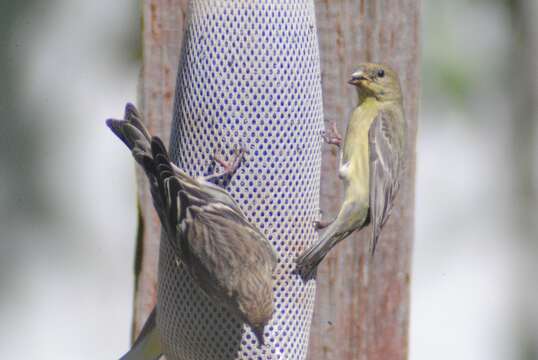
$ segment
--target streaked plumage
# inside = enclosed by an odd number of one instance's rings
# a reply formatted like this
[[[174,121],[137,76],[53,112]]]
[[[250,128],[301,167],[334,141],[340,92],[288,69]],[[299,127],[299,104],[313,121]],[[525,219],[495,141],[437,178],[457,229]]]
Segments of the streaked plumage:
[[[248,222],[238,205],[226,191],[201,177],[194,178],[189,176],[170,161],[166,148],[158,137],[151,137],[143,125],[139,114],[133,105],[127,104],[124,120],[108,120],[107,124],[111,129],[131,150],[135,159],[143,168],[149,180],[153,202],[172,248],[194,280],[210,298],[223,305],[251,326],[259,341],[263,344],[263,330],[273,313],[272,273],[277,261],[276,254],[271,244],[257,228]]]
[[[353,112],[347,128],[340,156],[339,174],[344,184],[345,192],[344,201],[336,218],[327,228],[319,240],[298,257],[297,262],[298,270],[306,276],[310,276],[332,247],[355,231],[371,223],[372,227],[372,235],[370,245],[372,256],[375,251],[380,232],[390,215],[394,200],[399,188],[405,159],[406,124],[403,111],[401,90],[397,74],[385,65],[368,63],[360,65],[358,70],[353,74],[350,83],[358,88],[359,103]],[[338,139],[338,136],[332,136],[331,139]]]

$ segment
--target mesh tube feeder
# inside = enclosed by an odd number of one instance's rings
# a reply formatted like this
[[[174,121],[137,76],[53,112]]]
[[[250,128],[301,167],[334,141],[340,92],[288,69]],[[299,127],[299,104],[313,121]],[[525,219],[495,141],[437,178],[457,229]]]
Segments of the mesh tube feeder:
[[[320,68],[314,5],[312,0],[239,0],[235,1],[191,0],[178,74],[170,150],[174,162],[192,175],[207,175],[213,171],[212,155],[216,152],[229,158],[239,146],[247,151],[239,170],[221,183],[237,201],[250,221],[258,227],[272,243],[278,254],[278,265],[274,272],[274,315],[265,330],[265,345],[260,347],[250,328],[242,323],[225,309],[207,298],[182,268],[178,266],[167,241],[161,241],[160,256],[157,323],[160,330],[163,348],[168,360],[269,359],[305,359],[314,304],[315,281],[304,282],[295,272],[295,257],[318,236],[312,224],[319,214],[319,198],[321,151],[320,132],[323,126]]]

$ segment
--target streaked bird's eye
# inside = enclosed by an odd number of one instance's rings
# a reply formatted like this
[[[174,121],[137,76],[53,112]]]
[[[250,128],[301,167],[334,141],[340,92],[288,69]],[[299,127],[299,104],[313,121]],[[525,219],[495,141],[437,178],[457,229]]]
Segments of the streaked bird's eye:
[[[379,71],[378,69],[377,76],[381,78],[384,77],[385,73],[383,69],[380,69]]]

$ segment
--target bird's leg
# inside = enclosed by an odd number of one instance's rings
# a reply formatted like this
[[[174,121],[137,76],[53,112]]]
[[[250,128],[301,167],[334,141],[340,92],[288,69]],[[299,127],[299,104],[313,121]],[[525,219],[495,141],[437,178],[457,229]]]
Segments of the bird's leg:
[[[231,161],[232,162],[223,160],[220,156],[216,155],[214,157],[215,161],[220,165],[223,167],[224,171],[223,175],[230,175],[232,174],[238,169],[241,162],[243,158],[245,152],[245,148],[239,148],[241,149],[235,151],[235,155],[233,160]]]
[[[334,219],[330,220],[320,220],[314,221],[314,225],[317,230],[320,230],[325,228],[331,224],[336,220]]]
[[[329,131],[325,131],[322,133],[322,137],[327,144],[335,145],[340,148],[340,147],[342,143],[343,139],[341,135],[338,130],[335,122],[333,122]]]
[[[215,161],[223,168],[223,171],[214,173],[214,174],[204,177],[204,180],[209,180],[223,176],[232,174],[238,169],[241,162],[243,158],[245,152],[245,148],[240,148],[239,151],[236,151],[233,160],[229,161],[224,160],[223,158],[215,154],[213,157]]]

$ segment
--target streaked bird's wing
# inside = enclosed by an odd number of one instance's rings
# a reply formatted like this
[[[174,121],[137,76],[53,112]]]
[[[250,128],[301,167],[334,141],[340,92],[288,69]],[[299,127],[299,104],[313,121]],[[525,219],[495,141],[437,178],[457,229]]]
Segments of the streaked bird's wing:
[[[194,204],[188,194],[181,193],[181,204],[189,203],[186,208],[187,214],[180,225],[182,236],[188,249],[184,261],[198,264],[189,267],[197,272],[193,274],[203,288],[211,285],[212,289],[204,288],[209,295],[215,295],[220,293],[235,294],[240,286],[245,286],[240,281],[248,278],[248,272],[263,271],[270,274],[276,265],[276,253],[265,237],[239,213],[224,204],[216,202],[204,204]]]
[[[226,190],[212,183],[201,178],[197,178],[199,184],[204,190],[208,194],[212,197],[214,201],[223,203],[238,212],[244,215],[241,210],[237,203]]]
[[[374,255],[380,231],[390,216],[395,196],[399,188],[400,182],[400,164],[402,161],[402,142],[403,130],[402,125],[403,119],[396,119],[397,113],[390,111],[381,111],[372,124],[369,131],[369,144],[370,164],[369,177],[370,197],[369,201],[370,211],[370,220],[372,225],[373,231],[372,239],[370,245],[371,254]]]

